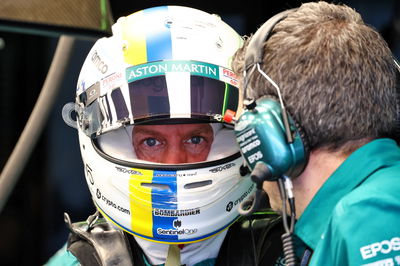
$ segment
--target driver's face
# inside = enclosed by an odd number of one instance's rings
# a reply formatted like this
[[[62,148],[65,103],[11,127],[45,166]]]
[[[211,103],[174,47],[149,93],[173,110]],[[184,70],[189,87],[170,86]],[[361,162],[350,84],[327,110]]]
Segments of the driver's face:
[[[212,127],[208,124],[178,124],[174,125],[137,125],[133,127],[132,136],[133,146],[138,159],[154,162],[171,164],[190,163],[205,161],[208,155],[214,138]]]

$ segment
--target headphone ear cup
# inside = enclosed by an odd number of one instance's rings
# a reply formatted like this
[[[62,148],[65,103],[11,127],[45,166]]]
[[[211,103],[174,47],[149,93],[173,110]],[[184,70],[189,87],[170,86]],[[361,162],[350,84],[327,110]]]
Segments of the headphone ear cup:
[[[308,162],[310,149],[309,147],[309,143],[307,135],[304,130],[300,124],[287,109],[286,111],[291,120],[293,125],[294,125],[294,129],[292,129],[292,134],[297,131],[297,133],[300,138],[303,145],[304,153],[304,166],[301,172],[303,171]],[[264,97],[267,98],[265,99],[269,98],[275,101],[279,102],[279,98],[275,96],[271,95],[269,95]],[[400,126],[400,124],[400,120],[398,125]],[[399,126],[399,131],[400,129],[400,127]],[[397,117],[400,118],[400,116]]]
[[[303,171],[308,158],[308,142],[303,131],[300,126],[295,124],[294,120],[289,115],[289,128],[290,132],[293,136],[293,142],[288,142],[286,131],[282,117],[282,109],[279,103],[270,97],[264,97],[257,100],[257,104],[255,108],[250,110],[246,110],[235,124],[235,134],[242,154],[245,159],[250,170],[253,171],[258,163],[262,163],[264,168],[268,168],[269,175],[263,180],[273,181],[283,176],[296,177]]]
[[[309,143],[308,138],[304,130],[300,124],[293,116],[290,112],[286,110],[287,113],[293,122],[295,129],[291,131],[293,132],[297,131],[303,143],[304,151],[305,155],[306,163],[308,162],[310,148],[309,150]],[[279,102],[279,98],[275,96],[271,95],[265,96],[266,99],[270,98],[271,99],[275,101]],[[400,126],[400,120],[399,121],[398,125]],[[400,118],[400,116],[396,117],[399,118]],[[400,127],[398,128],[400,131]],[[399,108],[398,111],[400,111]]]

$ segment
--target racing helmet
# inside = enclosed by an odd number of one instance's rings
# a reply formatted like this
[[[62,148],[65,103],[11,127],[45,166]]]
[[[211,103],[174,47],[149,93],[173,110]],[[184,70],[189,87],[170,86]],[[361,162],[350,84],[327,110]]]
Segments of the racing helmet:
[[[236,143],[232,126],[223,122],[222,117],[227,109],[236,110],[238,103],[238,81],[230,68],[231,58],[242,43],[242,38],[219,17],[193,8],[178,6],[161,6],[142,10],[118,19],[112,27],[112,36],[99,39],[93,46],[85,60],[78,79],[75,103],[67,104],[63,111],[64,120],[77,128],[87,184],[95,205],[105,218],[121,229],[135,236],[155,242],[173,244],[198,242],[217,234],[226,229],[239,217],[238,210],[239,203],[246,199],[255,188],[251,180],[240,175],[239,170],[243,162]],[[214,139],[206,160],[194,163],[170,164],[149,162],[138,158],[132,146],[132,130],[139,125],[166,124],[177,124],[181,123],[203,123],[211,125]],[[77,120],[72,120],[70,112],[76,112]]]

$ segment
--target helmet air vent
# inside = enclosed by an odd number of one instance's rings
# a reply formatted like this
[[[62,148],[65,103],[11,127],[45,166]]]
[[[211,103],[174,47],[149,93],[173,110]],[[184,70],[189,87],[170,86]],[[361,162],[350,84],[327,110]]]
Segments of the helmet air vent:
[[[169,185],[156,183],[141,183],[142,186],[145,187],[153,189],[162,190],[171,190]]]
[[[187,189],[191,189],[207,186],[212,184],[212,180],[204,180],[206,181],[195,182],[189,183],[184,185],[184,188]]]

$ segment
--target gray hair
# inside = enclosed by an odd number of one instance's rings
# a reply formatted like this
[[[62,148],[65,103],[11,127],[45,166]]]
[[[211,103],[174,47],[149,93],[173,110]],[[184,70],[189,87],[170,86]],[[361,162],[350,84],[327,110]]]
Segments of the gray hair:
[[[302,127],[308,138],[310,149],[325,148],[332,150],[341,150],[347,145],[357,146],[345,148],[352,151],[362,144],[359,140],[393,136],[396,126],[396,70],[391,52],[386,43],[377,31],[365,24],[357,12],[347,6],[319,2],[317,3],[306,3],[275,26],[271,36],[264,44],[264,63],[261,67],[281,88],[284,102],[291,115]],[[256,99],[264,95],[276,95],[276,90],[256,72],[251,78],[248,94]],[[247,38],[245,44],[236,54],[233,63],[236,73],[242,74],[244,53],[250,38]]]

